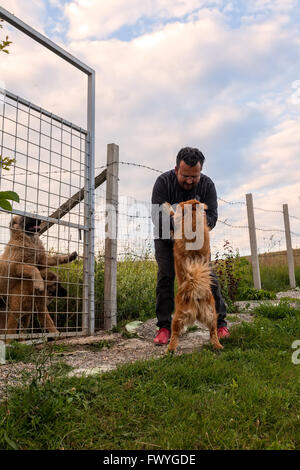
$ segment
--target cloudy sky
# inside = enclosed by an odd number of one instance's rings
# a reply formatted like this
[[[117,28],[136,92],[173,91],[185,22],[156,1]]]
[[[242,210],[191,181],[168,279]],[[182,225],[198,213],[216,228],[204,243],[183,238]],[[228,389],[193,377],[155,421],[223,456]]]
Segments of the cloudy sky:
[[[219,196],[228,201],[244,202],[246,193],[252,192],[255,206],[275,211],[282,210],[282,203],[288,203],[290,213],[300,218],[300,64],[300,9],[298,0],[142,0],[14,0],[0,0],[1,5],[78,57],[96,71],[96,168],[105,165],[106,143],[114,142],[120,146],[120,159],[153,167],[163,171],[173,168],[176,154],[182,146],[199,147],[207,158],[203,172],[213,179]],[[10,56],[1,57],[0,73],[7,89],[81,126],[86,127],[86,76],[18,32],[6,25],[4,30],[13,42]],[[123,165],[120,172],[120,193],[141,200],[149,200],[157,173]],[[242,204],[224,204],[220,202],[220,218],[238,226],[246,223],[246,211]],[[257,225],[261,227],[283,229],[282,215],[274,212],[256,211]],[[219,236],[228,236],[235,231],[218,224]],[[300,235],[300,220],[291,219],[292,230]],[[280,248],[284,249],[283,233],[274,232],[273,243],[276,237],[283,239]],[[293,237],[294,246],[300,247],[300,237]],[[270,237],[272,232],[263,232],[260,237]]]

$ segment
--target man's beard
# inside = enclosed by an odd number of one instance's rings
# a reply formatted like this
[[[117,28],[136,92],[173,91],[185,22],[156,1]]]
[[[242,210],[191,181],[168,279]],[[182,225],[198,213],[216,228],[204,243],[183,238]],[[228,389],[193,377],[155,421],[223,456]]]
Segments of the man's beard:
[[[194,189],[197,186],[195,185],[197,184],[193,183],[189,185],[187,183],[183,183],[181,186],[183,189],[188,190]]]

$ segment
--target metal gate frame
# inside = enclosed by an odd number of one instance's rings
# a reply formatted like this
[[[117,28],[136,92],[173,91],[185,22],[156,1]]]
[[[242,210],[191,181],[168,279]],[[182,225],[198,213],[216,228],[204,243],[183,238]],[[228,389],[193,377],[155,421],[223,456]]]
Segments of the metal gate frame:
[[[86,303],[82,311],[88,312],[88,317],[84,316],[82,326],[83,334],[93,335],[95,330],[94,297],[94,238],[95,226],[94,217],[95,169],[95,71],[46,37],[0,6],[0,17],[7,22],[69,63],[87,75],[88,79],[87,110],[87,141],[85,173],[85,189],[84,206],[85,226],[89,229],[84,231],[84,279],[85,291],[83,295]],[[62,122],[61,118],[38,107],[38,111],[49,115],[50,114],[52,118]],[[13,213],[19,213],[15,209]],[[58,222],[52,218],[52,222]],[[70,124],[65,121],[66,124]]]

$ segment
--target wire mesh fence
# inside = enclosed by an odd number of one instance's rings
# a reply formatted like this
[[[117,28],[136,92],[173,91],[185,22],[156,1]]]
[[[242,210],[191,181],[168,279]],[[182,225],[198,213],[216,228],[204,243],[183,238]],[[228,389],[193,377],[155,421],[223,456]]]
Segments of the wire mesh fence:
[[[12,213],[0,211],[0,242],[1,252],[6,252],[6,260],[0,258],[1,290],[2,299],[0,333],[10,338],[39,336],[43,332],[51,336],[61,333],[69,335],[82,333],[86,322],[87,308],[87,280],[86,271],[87,259],[85,241],[85,234],[88,230],[86,218],[86,201],[79,202],[61,219],[53,217],[53,213],[82,188],[86,187],[86,178],[88,167],[87,151],[88,133],[84,130],[6,91],[0,109],[0,155],[16,160],[10,170],[1,170],[0,191],[14,191],[19,195],[20,203],[14,203]],[[25,271],[28,263],[35,267],[36,276],[49,267],[39,263],[39,250],[33,240],[40,239],[43,247],[48,255],[55,286],[54,292],[49,292],[49,274],[46,279],[44,292],[26,290],[28,279]],[[9,271],[14,271],[12,267],[12,259],[17,249],[17,262],[21,267],[22,275],[10,276],[3,267],[8,264]],[[31,219],[35,220],[33,227],[44,227],[44,233],[39,236],[29,232],[26,224]],[[31,315],[37,308],[37,294],[43,298],[43,315]],[[55,329],[49,332],[47,325],[50,310]],[[17,217],[21,221],[16,231],[8,228]],[[58,295],[60,284],[67,290],[61,299]],[[76,260],[67,263],[68,255],[76,252]],[[12,304],[16,298],[20,298],[13,310]],[[30,261],[25,260],[29,250]],[[47,229],[49,222],[54,223]],[[31,304],[25,308],[26,302]],[[8,330],[9,324],[14,325]],[[17,231],[22,232],[20,237]]]

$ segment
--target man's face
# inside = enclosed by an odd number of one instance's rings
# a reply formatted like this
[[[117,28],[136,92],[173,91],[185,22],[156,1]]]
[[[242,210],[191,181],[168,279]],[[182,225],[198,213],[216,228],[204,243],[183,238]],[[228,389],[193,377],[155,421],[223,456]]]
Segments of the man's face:
[[[175,169],[175,173],[177,177],[178,182],[181,187],[186,190],[190,190],[194,188],[198,183],[200,179],[201,171],[201,166],[199,161],[195,166],[190,166],[186,164],[182,159],[180,162],[179,169],[176,165]]]

